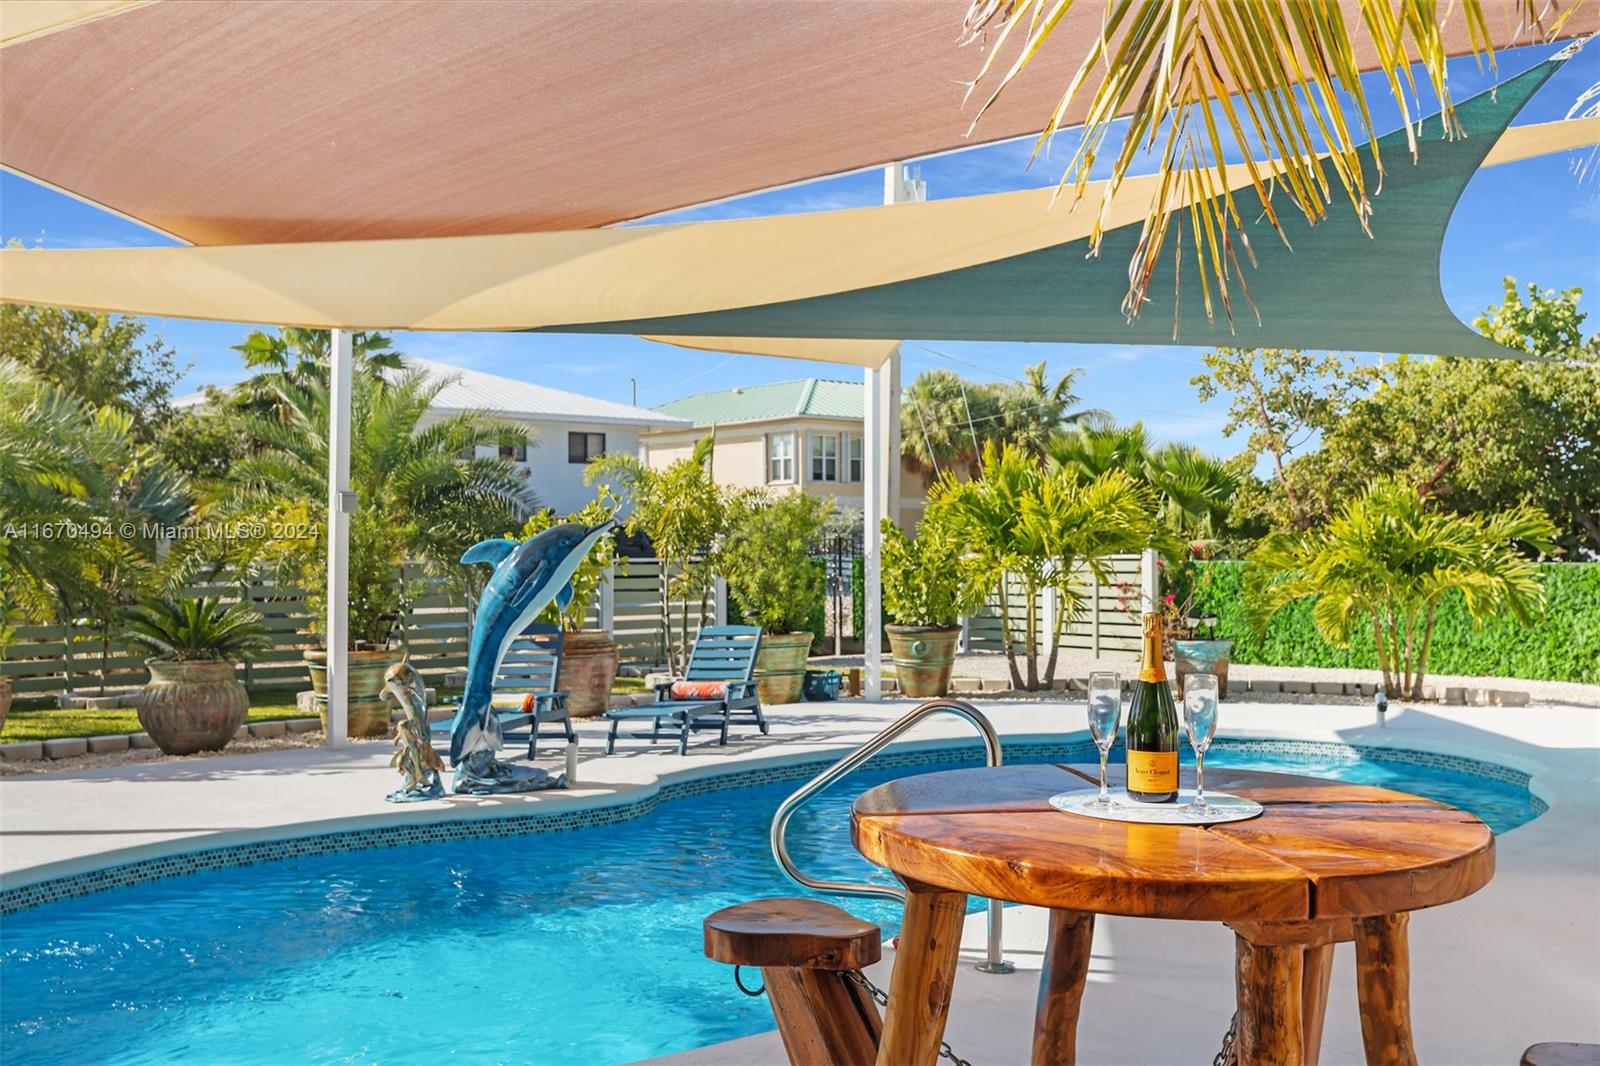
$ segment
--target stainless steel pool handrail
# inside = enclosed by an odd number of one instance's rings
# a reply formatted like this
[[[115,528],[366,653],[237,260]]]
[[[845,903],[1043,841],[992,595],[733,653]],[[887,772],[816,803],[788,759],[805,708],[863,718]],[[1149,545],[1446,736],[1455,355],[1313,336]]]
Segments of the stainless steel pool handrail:
[[[903,902],[906,895],[903,886],[837,881],[813,877],[801,871],[790,855],[786,843],[787,826],[795,811],[812,797],[864,764],[895,740],[926,719],[944,713],[964,719],[977,730],[983,741],[987,766],[994,767],[1002,764],[1002,751],[997,732],[984,714],[971,704],[960,700],[941,698],[922,703],[819,774],[788,797],[778,806],[771,825],[770,839],[773,856],[790,879],[814,890],[848,896],[888,898]],[[1014,968],[1003,960],[1001,951],[1002,909],[998,901],[990,900],[988,910],[988,929],[986,961],[977,968],[985,972],[1006,973]]]

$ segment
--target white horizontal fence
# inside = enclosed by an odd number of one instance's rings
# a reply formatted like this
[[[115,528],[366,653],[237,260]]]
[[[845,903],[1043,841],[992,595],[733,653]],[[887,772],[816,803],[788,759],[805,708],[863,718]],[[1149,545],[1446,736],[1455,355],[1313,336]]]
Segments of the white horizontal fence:
[[[239,583],[224,579],[185,587],[184,597],[209,596],[242,599],[261,615],[272,644],[241,665],[237,676],[253,691],[305,688],[309,682],[303,655],[315,643],[307,628],[312,619],[303,590],[259,579]],[[10,678],[17,697],[36,700],[70,690],[92,692],[101,686],[100,635],[91,621],[81,620],[73,625],[21,625],[0,666],[0,674]],[[470,629],[462,583],[423,573],[420,567],[408,566],[404,575],[413,597],[401,620],[405,643],[423,673],[434,674],[466,666]],[[623,662],[655,664],[666,660],[661,595],[662,566],[657,559],[628,559],[624,572],[613,577],[610,620],[603,619],[604,595],[591,606],[586,626],[612,629]],[[107,687],[141,686],[148,678],[143,652],[122,642],[123,626],[113,625],[105,681]],[[689,603],[690,638],[698,631],[699,603]],[[672,604],[676,627],[680,602]]]
[[[1142,646],[1141,618],[1124,608],[1124,601],[1137,605],[1141,576],[1141,562],[1138,554],[1113,555],[1106,560],[1113,580],[1101,583],[1085,568],[1080,568],[1073,586],[1080,604],[1075,618],[1069,618],[1061,633],[1060,646],[1063,654],[1081,654],[1110,660],[1139,658]],[[980,611],[967,620],[972,651],[1003,651],[1003,639],[999,589],[995,589]],[[1020,651],[1025,646],[1027,630],[1026,601],[1020,580],[1008,574],[1007,609],[1013,640]],[[1064,599],[1051,590],[1039,593],[1037,609],[1038,644],[1041,654],[1048,654],[1054,611],[1065,609]],[[1116,586],[1126,585],[1126,594]]]

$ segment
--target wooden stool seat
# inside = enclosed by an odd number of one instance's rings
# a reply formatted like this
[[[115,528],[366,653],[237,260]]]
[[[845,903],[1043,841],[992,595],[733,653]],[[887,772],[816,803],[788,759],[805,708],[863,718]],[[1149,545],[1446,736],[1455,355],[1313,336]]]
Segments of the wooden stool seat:
[[[724,908],[704,919],[704,954],[715,961],[742,966],[781,967],[828,971],[852,971],[873,964],[881,959],[881,931],[877,925],[857,918],[841,908],[821,900],[783,897],[760,899]]]
[[[1534,1044],[1523,1053],[1520,1066],[1600,1066],[1600,1045],[1556,1042]]]

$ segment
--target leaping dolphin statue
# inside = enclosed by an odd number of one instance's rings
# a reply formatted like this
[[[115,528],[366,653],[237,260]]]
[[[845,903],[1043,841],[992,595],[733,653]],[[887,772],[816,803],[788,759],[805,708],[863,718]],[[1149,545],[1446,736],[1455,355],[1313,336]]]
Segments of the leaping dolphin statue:
[[[613,518],[596,524],[564,523],[550,527],[524,543],[506,539],[485,540],[469,548],[460,559],[463,564],[490,563],[495,567],[480,599],[469,646],[466,688],[451,730],[450,760],[457,769],[455,791],[476,793],[532,790],[561,786],[565,780],[552,778],[545,771],[505,765],[493,757],[500,744],[499,721],[490,708],[494,679],[512,641],[553,602],[564,610],[573,599],[572,576],[593,546],[617,525]]]

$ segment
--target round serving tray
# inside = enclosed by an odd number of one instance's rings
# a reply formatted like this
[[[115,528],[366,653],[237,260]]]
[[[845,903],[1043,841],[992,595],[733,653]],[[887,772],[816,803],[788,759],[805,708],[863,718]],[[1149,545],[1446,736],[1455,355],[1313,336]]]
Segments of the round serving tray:
[[[1252,800],[1222,792],[1208,791],[1206,798],[1213,810],[1204,814],[1183,810],[1184,806],[1194,798],[1194,789],[1181,789],[1177,801],[1173,803],[1146,803],[1134,800],[1121,791],[1113,791],[1111,797],[1116,806],[1106,811],[1088,806],[1100,795],[1097,787],[1064,792],[1049,797],[1050,805],[1060,811],[1104,820],[1144,824],[1207,825],[1241,821],[1259,816],[1263,811],[1262,805]]]

